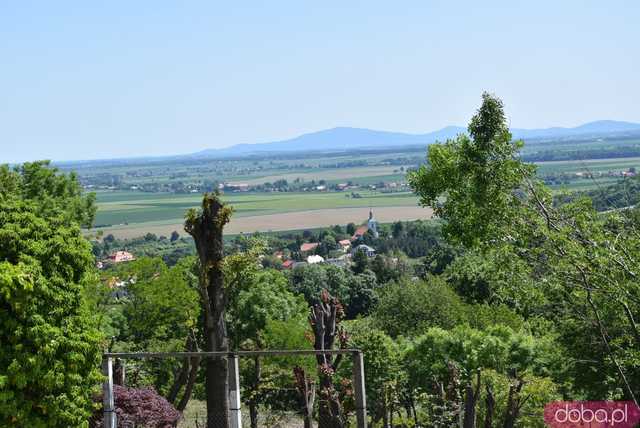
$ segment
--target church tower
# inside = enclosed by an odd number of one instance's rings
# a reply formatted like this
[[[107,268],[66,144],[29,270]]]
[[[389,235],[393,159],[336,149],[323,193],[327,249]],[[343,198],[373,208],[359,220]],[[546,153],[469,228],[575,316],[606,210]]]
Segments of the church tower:
[[[375,238],[378,238],[379,236],[377,225],[377,221],[375,219],[373,215],[372,209],[370,207],[369,219],[367,225],[368,226],[368,230],[372,233]]]

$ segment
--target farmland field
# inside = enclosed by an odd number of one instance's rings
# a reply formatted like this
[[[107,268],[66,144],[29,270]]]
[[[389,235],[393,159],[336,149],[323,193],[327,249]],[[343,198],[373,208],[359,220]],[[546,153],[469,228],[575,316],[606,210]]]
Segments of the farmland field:
[[[409,192],[383,193],[363,190],[356,199],[348,193],[340,192],[314,193],[245,193],[224,195],[224,199],[234,207],[235,213],[232,222],[227,230],[231,233],[277,230],[301,229],[353,222],[359,223],[365,220],[371,207],[379,221],[412,220],[431,217],[431,211],[418,206],[416,196]],[[180,231],[185,211],[190,208],[197,207],[201,200],[201,195],[150,194],[139,192],[98,192],[98,212],[96,223],[106,233],[112,233],[117,237],[132,237],[151,232],[160,235],[170,234],[174,230]]]
[[[629,158],[619,158],[597,159],[577,160],[538,162],[538,174],[544,174],[558,172],[568,173],[585,172],[598,173],[596,172],[619,171],[626,170],[632,167],[636,167],[640,166],[640,158],[635,157]]]
[[[130,164],[114,163],[77,165],[73,167],[89,190],[97,189],[98,212],[95,223],[98,230],[120,237],[136,237],[150,232],[159,235],[168,235],[174,230],[181,231],[185,211],[199,205],[203,192],[220,186],[248,186],[244,192],[226,191],[223,198],[236,209],[232,223],[225,229],[230,233],[302,229],[365,221],[370,206],[380,222],[429,218],[432,211],[418,207],[417,199],[406,186],[406,171],[424,162],[424,149],[413,148],[381,153],[305,154],[289,157],[244,158],[227,160],[199,159],[134,161]],[[573,154],[573,159],[536,162],[539,176],[556,191],[588,190],[614,183],[619,180],[623,171],[640,167],[640,157],[633,157],[580,159]],[[562,154],[577,150],[617,150],[638,146],[638,140],[623,142],[598,141],[541,143],[525,146],[524,155],[552,153]],[[351,187],[345,191],[336,191],[347,182]],[[284,182],[284,188],[273,188],[277,181]],[[326,191],[319,191],[317,185],[323,185]]]
[[[271,182],[282,179],[292,181],[297,179],[305,182],[315,180],[315,181],[324,180],[334,182],[342,181],[366,176],[371,177],[388,176],[398,171],[398,167],[388,166],[378,166],[373,167],[326,169],[316,169],[315,171],[295,172],[291,172],[246,179],[242,179],[242,177],[236,177],[232,180],[230,180],[230,184],[234,184],[235,181],[250,184],[261,184],[267,182]]]

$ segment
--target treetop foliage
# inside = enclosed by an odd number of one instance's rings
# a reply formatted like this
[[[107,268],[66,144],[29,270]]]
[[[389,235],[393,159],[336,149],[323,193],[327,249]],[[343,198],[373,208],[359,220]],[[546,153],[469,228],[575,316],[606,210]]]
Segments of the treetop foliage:
[[[0,168],[0,326],[0,426],[65,427],[85,426],[91,411],[91,394],[99,380],[100,345],[101,339],[93,315],[89,313],[84,297],[87,284],[96,281],[90,244],[81,234],[78,222],[90,220],[93,211],[91,198],[82,198],[75,177],[60,175],[46,168],[47,163],[33,163],[12,171],[5,167]]]
[[[522,145],[521,141],[513,142],[506,123],[502,102],[494,96],[484,92],[482,105],[471,121],[468,129],[471,136],[461,135],[442,144],[431,144],[428,149],[428,164],[408,174],[408,181],[419,197],[422,204],[433,207],[436,214],[446,222],[443,229],[448,239],[470,246],[496,234],[495,227],[511,215],[513,210],[519,203],[516,191],[522,184],[523,176],[528,177],[534,173],[533,166],[523,164],[517,157],[517,152]]]
[[[25,163],[12,169],[5,165],[0,166],[0,200],[17,199],[34,204],[38,209],[41,215],[55,215],[60,214],[64,215],[66,220],[74,222],[84,227],[91,227],[97,210],[95,203],[95,194],[84,194],[80,184],[75,173],[61,174],[57,168],[50,167],[50,161],[36,161],[38,162]]]

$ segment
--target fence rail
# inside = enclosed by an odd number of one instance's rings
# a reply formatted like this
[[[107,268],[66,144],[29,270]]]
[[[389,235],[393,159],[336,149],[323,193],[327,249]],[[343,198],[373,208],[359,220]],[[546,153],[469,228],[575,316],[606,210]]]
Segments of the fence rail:
[[[363,354],[359,349],[340,349],[338,350],[272,350],[250,351],[220,352],[152,352],[130,353],[103,353],[103,372],[105,379],[103,386],[103,423],[105,428],[117,428],[117,422],[114,399],[113,386],[113,359],[159,359],[196,357],[207,358],[227,358],[229,370],[229,391],[231,422],[231,428],[242,428],[241,413],[241,405],[238,357],[282,356],[287,355],[324,355],[351,354],[353,362],[353,387],[356,409],[356,416],[357,428],[367,428],[367,422],[365,384]]]
[[[257,356],[271,356],[294,355],[325,355],[354,354],[362,351],[354,349],[318,350],[311,350],[305,349],[303,350],[270,350],[248,351],[210,352],[149,352],[127,353],[105,353],[102,357],[109,358],[138,359],[159,358],[203,357],[207,358],[214,357],[231,357],[236,356],[240,357]]]

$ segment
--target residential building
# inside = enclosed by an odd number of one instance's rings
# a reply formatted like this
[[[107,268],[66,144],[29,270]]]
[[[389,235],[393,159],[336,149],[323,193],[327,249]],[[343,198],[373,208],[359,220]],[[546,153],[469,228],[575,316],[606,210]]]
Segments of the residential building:
[[[319,243],[303,243],[300,248],[301,253],[309,253],[315,251],[316,249],[319,245]]]
[[[315,264],[322,263],[326,260],[321,256],[317,255],[311,255],[306,258],[308,264]]]
[[[375,257],[375,249],[367,245],[363,244],[362,244],[353,248],[352,253],[351,251],[352,256],[356,254],[358,252],[363,252],[369,257]]]
[[[110,255],[107,260],[108,261],[112,263],[118,263],[130,261],[135,260],[135,257],[130,253],[126,251],[116,251],[116,252]]]
[[[282,263],[282,268],[285,269],[292,269],[295,263],[295,261],[291,260],[287,260]]]
[[[344,252],[348,251],[351,246],[351,241],[348,239],[343,239],[345,240],[341,240],[337,243],[341,246],[340,247]]]

